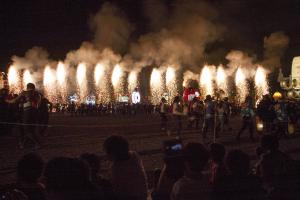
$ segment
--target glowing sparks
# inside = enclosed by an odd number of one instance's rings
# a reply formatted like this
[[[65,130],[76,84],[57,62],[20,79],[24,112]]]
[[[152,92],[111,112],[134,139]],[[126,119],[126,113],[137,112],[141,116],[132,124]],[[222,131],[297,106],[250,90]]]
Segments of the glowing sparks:
[[[63,103],[66,103],[67,99],[67,83],[66,79],[67,73],[64,63],[60,62],[59,62],[57,66],[56,73],[56,77],[58,85],[58,89],[59,91],[60,97]]]
[[[87,88],[86,70],[86,64],[84,63],[80,63],[77,68],[77,70],[76,74],[78,90],[80,99],[81,102],[85,102],[85,100],[87,96],[88,93]]]
[[[161,98],[163,93],[163,84],[162,75],[159,69],[155,68],[152,71],[150,81],[151,96],[152,94],[151,99],[152,103],[156,105],[159,104]]]
[[[216,80],[218,87],[222,87],[225,83],[226,85],[226,75],[224,70],[222,66],[219,66],[217,70],[217,82]]]
[[[27,84],[30,83],[34,83],[33,78],[29,70],[26,69],[23,74],[23,88],[26,89]]]
[[[112,83],[114,87],[114,88],[118,87],[119,83],[120,83],[120,79],[122,75],[122,74],[123,73],[121,68],[118,63],[114,68],[112,75]]]
[[[266,72],[263,68],[259,66],[256,71],[254,81],[255,79],[255,83],[257,95],[257,100],[259,100],[261,99],[263,95],[267,94],[269,89],[267,81],[267,77]]]
[[[100,82],[103,78],[104,74],[104,70],[105,70],[103,65],[101,64],[97,64],[94,71],[94,79],[96,86],[100,84]]]
[[[203,90],[204,90],[204,94],[207,95],[211,95],[213,94],[212,77],[212,72],[210,68],[212,67],[208,66],[204,66],[204,68],[202,70],[200,78],[200,84]]]
[[[172,67],[168,67],[166,71],[166,88],[168,93],[168,97],[169,103],[171,102],[173,98],[177,95],[177,91],[176,78],[176,72],[174,68]]]
[[[20,78],[19,73],[16,68],[17,67],[11,66],[10,67],[8,73],[8,81],[9,87],[13,94],[14,93],[19,93],[21,91],[20,84]]]
[[[128,80],[128,90],[131,94],[134,90],[138,85],[138,73],[136,71],[132,71],[129,73]]]
[[[238,101],[240,102],[244,102],[246,97],[248,93],[247,86],[246,77],[242,69],[240,68],[238,68],[237,72],[236,70],[235,78],[235,82],[237,90],[238,96]]]
[[[48,98],[50,102],[54,102],[56,98],[56,91],[55,84],[56,80],[54,71],[49,67],[51,66],[46,66],[44,72],[43,81],[45,96]]]

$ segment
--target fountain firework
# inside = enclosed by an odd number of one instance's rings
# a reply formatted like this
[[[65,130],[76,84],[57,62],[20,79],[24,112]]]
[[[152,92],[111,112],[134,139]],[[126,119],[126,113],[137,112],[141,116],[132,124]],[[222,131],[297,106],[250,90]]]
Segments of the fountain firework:
[[[128,80],[128,90],[131,94],[135,89],[137,86],[138,88],[138,72],[136,71],[132,71],[129,73]]]
[[[56,78],[58,87],[59,95],[61,99],[62,103],[66,103],[67,101],[67,85],[66,76],[67,74],[66,69],[64,63],[60,62],[59,62],[57,66],[56,73]]]
[[[29,70],[27,69],[26,69],[23,74],[23,89],[25,90],[27,86],[28,83],[34,83],[33,77],[32,76]]]
[[[244,73],[242,69],[242,68],[239,67],[236,72],[235,77],[235,82],[237,90],[238,98],[237,98],[239,102],[239,103],[244,102],[248,93],[246,78]]]
[[[88,93],[87,87],[86,70],[86,64],[84,63],[80,63],[77,68],[76,76],[77,80],[77,87],[79,95],[80,101],[82,103],[84,103]]]
[[[48,99],[51,102],[55,102],[57,97],[56,91],[56,87],[55,82],[56,84],[55,72],[47,65],[44,70],[43,82],[44,88],[44,94]]]
[[[20,75],[18,71],[15,66],[11,65],[13,66],[10,66],[8,73],[8,81],[9,87],[12,93],[16,93],[17,94],[21,92],[21,86]]]
[[[116,64],[113,70],[111,79],[114,91],[114,95],[116,99],[117,98],[120,96],[124,95],[124,84],[125,84],[123,79],[124,77],[124,73],[119,64]]]
[[[166,88],[167,90],[169,103],[171,103],[172,99],[177,95],[176,74],[176,72],[174,68],[170,66],[170,67],[167,68],[166,73]]]
[[[159,104],[160,101],[164,91],[163,84],[163,79],[162,74],[160,70],[156,68],[155,67],[152,71],[150,81],[151,98],[151,102],[155,105]]]
[[[268,87],[266,71],[260,66],[259,66],[256,71],[254,81],[255,79],[256,95],[257,103],[260,99],[261,101],[262,96],[268,93],[269,87]]]
[[[97,97],[97,102],[102,103],[107,103],[110,101],[110,97],[109,90],[110,92],[109,85],[109,79],[106,75],[106,67],[102,63],[98,63],[95,68],[94,71],[94,76],[95,86]]]
[[[200,85],[203,91],[204,96],[209,95],[213,95],[212,77],[212,67],[214,66],[204,66],[201,73],[200,80]]]
[[[217,86],[219,90],[223,91],[224,95],[226,96],[228,95],[227,84],[227,77],[224,69],[223,66],[219,66],[217,70],[216,80]]]

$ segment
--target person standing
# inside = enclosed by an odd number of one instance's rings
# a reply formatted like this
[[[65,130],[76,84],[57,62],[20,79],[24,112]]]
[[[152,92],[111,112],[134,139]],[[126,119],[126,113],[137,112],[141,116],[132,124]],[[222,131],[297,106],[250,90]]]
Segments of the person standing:
[[[204,141],[207,137],[207,132],[210,128],[213,133],[214,129],[214,116],[215,110],[214,101],[213,103],[211,95],[207,95],[205,100],[204,111],[204,119],[202,133],[203,139]]]
[[[161,121],[161,129],[162,131],[166,131],[167,129],[167,124],[168,120],[167,116],[168,106],[167,102],[165,98],[162,98],[161,101],[160,105],[159,110]]]
[[[219,133],[221,133],[222,134],[224,130],[225,118],[224,102],[222,100],[217,106],[217,119],[218,123],[217,126],[216,137],[219,137]]]
[[[176,96],[174,99],[172,106],[172,114],[175,121],[175,127],[177,134],[177,135],[180,139],[181,136],[182,126],[183,107],[183,103],[179,96]]]
[[[280,139],[283,136],[287,138],[288,136],[288,122],[289,120],[287,111],[285,102],[284,104],[282,101],[281,103],[277,103],[274,105],[274,109],[276,114],[276,120],[275,118],[276,125],[276,129],[275,134],[276,138]]]
[[[239,141],[240,139],[240,135],[248,128],[251,140],[254,141],[253,133],[254,129],[254,111],[250,103],[248,102],[242,105],[241,115],[242,117],[242,126],[240,130],[237,135],[236,140]]]
[[[38,109],[41,101],[41,97],[40,93],[35,90],[35,85],[32,83],[28,83],[25,91],[21,92],[21,94],[15,98],[11,100],[7,100],[8,103],[11,103],[22,102],[23,109],[22,122],[24,123],[23,130],[23,134],[21,134],[20,140],[19,144],[20,148],[24,148],[24,145],[26,141],[26,139],[30,139],[34,144],[34,146],[36,149],[41,147],[40,141],[38,136],[36,132],[36,125],[38,114]]]

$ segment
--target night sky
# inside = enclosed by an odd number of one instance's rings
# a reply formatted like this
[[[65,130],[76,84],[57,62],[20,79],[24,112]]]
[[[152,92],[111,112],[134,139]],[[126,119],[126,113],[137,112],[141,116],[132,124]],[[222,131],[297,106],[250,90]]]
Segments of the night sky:
[[[9,62],[12,55],[23,56],[26,51],[34,46],[41,46],[48,50],[51,59],[63,59],[68,51],[79,48],[83,41],[91,41],[93,38],[93,33],[90,28],[88,22],[92,15],[96,13],[106,1],[96,0],[22,0],[1,0],[0,7],[0,63],[2,71],[6,67]],[[263,52],[263,38],[276,31],[284,31],[290,39],[290,44],[282,61],[286,69],[290,67],[292,57],[300,54],[300,1],[296,0],[228,0],[210,0],[211,4],[219,11],[218,21],[226,26],[231,31],[223,35],[223,40],[207,46],[207,52],[212,51],[221,47],[226,50],[235,49],[240,49],[261,57]],[[143,12],[143,0],[112,0],[111,2],[120,8],[134,26],[134,32],[130,35],[130,40],[134,41],[141,35],[146,33],[150,30],[148,22]],[[162,0],[168,7],[172,8],[173,0]]]

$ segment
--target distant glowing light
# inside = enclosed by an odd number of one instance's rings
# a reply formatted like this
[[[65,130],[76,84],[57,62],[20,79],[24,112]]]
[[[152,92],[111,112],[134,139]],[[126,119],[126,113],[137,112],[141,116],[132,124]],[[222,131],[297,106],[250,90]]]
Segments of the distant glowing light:
[[[77,68],[77,72],[76,75],[78,88],[80,100],[81,102],[85,102],[85,98],[87,97],[88,90],[87,92],[87,87],[86,70],[86,64],[84,63],[80,63]]]
[[[246,97],[248,93],[246,79],[246,77],[242,69],[243,68],[238,68],[237,72],[236,70],[235,78],[235,82],[239,98],[238,99],[238,100],[240,103],[245,101]]]
[[[159,69],[155,68],[152,71],[150,80],[151,98],[152,103],[156,105],[159,104],[160,101],[163,93],[163,84],[162,75]]]
[[[132,71],[129,73],[128,80],[128,88],[129,92],[135,91],[134,90],[138,85],[138,73],[136,71]]]
[[[221,66],[219,66],[217,70],[217,83],[218,87],[220,87],[224,85],[225,83],[226,85],[226,75],[223,67]]]
[[[8,82],[10,90],[14,93],[15,91],[15,93],[19,93],[21,91],[20,84],[20,76],[18,71],[15,66],[13,66],[13,65],[9,67],[8,74]]]

